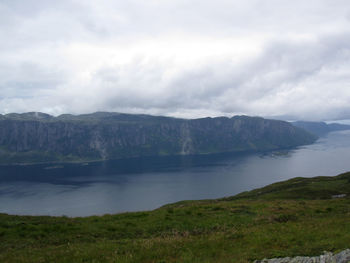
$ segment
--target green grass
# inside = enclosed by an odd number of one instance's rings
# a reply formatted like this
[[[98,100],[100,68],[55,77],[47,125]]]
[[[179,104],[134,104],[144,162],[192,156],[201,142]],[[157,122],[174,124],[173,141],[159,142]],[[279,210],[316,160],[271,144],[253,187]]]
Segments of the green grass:
[[[350,172],[336,177],[297,178],[227,198],[217,200],[185,201],[167,205],[153,211],[128,213],[80,218],[56,217],[43,217],[0,215],[0,262],[177,262],[251,262],[256,259],[302,255],[320,255],[324,250],[336,252],[349,247],[350,239]],[[337,194],[346,194],[345,198],[331,198]]]

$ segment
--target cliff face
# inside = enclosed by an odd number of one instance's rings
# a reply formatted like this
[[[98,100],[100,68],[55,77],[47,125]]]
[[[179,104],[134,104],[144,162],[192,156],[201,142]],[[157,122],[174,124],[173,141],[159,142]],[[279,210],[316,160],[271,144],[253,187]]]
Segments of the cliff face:
[[[131,157],[149,155],[199,154],[225,152],[231,151],[266,150],[291,147],[312,143],[317,138],[309,133],[286,122],[246,116],[208,118],[188,120],[144,115],[135,115],[112,113],[99,113],[75,116],[71,115],[62,115],[58,117],[37,113],[28,113],[24,114],[0,115],[0,163],[7,163],[61,161],[77,161]]]

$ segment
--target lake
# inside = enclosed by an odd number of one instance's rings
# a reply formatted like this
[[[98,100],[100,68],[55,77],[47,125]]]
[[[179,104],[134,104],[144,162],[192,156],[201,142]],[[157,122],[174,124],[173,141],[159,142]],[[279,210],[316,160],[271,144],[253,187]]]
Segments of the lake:
[[[251,154],[222,154],[195,156],[150,157],[79,164],[46,164],[22,166],[0,166],[0,213],[27,215],[84,216],[155,209],[165,204],[183,200],[216,198],[234,195],[240,192],[263,186],[271,183],[296,177],[332,176],[350,170],[350,131],[331,133],[321,138],[314,144],[305,146],[290,150]]]

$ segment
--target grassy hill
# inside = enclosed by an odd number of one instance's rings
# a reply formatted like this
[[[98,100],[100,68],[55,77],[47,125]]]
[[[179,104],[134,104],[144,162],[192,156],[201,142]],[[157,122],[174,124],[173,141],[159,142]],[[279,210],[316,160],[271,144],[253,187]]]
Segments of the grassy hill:
[[[350,172],[334,177],[297,178],[267,186],[263,188],[243,193],[232,197],[214,200],[188,201],[167,205],[153,211],[128,213],[80,218],[19,216],[0,214],[0,262],[178,262],[251,262],[256,259],[302,255],[320,255],[324,250],[337,252],[350,246]]]

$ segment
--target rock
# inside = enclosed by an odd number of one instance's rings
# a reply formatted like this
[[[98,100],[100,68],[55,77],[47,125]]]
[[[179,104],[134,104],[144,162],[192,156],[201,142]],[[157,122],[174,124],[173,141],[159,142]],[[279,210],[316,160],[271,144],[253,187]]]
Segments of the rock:
[[[325,252],[323,255],[314,257],[305,257],[299,256],[292,258],[288,257],[284,258],[275,258],[271,259],[255,260],[254,263],[349,263],[350,261],[350,249],[347,249],[335,255],[329,252]]]
[[[334,256],[335,258],[335,262],[340,263],[346,263],[350,262],[350,249],[346,249],[348,250],[345,250],[339,253]]]
[[[346,194],[340,194],[336,195],[332,195],[333,200],[334,199],[337,198],[341,198],[346,197]]]

